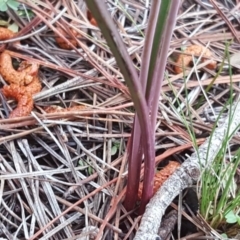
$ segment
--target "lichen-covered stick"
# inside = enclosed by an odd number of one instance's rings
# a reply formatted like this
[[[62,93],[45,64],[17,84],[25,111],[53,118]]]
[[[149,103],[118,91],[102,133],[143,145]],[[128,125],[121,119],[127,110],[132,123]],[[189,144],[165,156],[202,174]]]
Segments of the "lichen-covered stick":
[[[157,234],[159,228],[161,223],[161,220],[166,209],[171,203],[176,196],[184,189],[192,185],[193,181],[199,180],[200,173],[200,169],[209,166],[215,158],[222,146],[222,142],[226,139],[226,135],[228,135],[228,142],[230,139],[239,128],[240,124],[240,103],[239,101],[232,106],[232,111],[229,111],[229,115],[225,120],[224,124],[215,129],[211,137],[207,138],[207,140],[199,147],[198,152],[193,153],[191,157],[190,157],[177,169],[173,175],[171,175],[153,197],[150,201],[146,208],[145,212],[142,218],[141,223],[137,232],[135,236],[134,240],[159,240],[161,239]]]

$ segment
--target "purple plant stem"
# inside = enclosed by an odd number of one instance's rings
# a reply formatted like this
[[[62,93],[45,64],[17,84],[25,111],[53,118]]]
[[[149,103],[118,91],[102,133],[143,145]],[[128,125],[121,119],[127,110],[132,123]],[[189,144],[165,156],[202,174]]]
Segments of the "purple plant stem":
[[[170,6],[169,13],[168,19],[167,21],[168,25],[164,30],[164,39],[162,43],[159,47],[158,54],[155,66],[159,66],[154,68],[157,70],[154,73],[151,87],[149,93],[147,93],[147,102],[149,107],[151,111],[151,120],[153,131],[155,131],[155,127],[157,114],[158,110],[158,103],[160,95],[162,84],[164,77],[165,69],[168,55],[168,51],[173,32],[177,17],[178,10],[180,5],[181,0],[176,0],[172,1]]]
[[[155,128],[156,120],[158,109],[158,103],[161,91],[162,83],[164,78],[164,74],[167,60],[168,52],[172,35],[176,21],[179,7],[180,3],[180,0],[173,0],[170,4],[168,17],[166,20],[166,24],[163,31],[161,42],[157,51],[157,56],[154,68],[155,71],[153,72],[152,81],[149,92],[146,93],[146,97],[149,110],[149,113],[151,116],[152,133],[155,133]],[[152,162],[145,162],[145,169],[144,175],[142,199],[140,207],[140,215],[145,209],[146,203],[145,194],[149,191],[150,183],[154,179],[150,179],[148,175],[149,168],[155,169],[154,166],[154,158]]]
[[[161,0],[158,1],[154,1],[152,2],[152,6],[150,12],[150,16],[149,18],[147,30],[146,29],[145,41],[143,49],[142,58],[141,68],[139,80],[142,85],[143,91],[145,94],[146,90],[149,68],[151,56],[152,47],[155,33],[154,29],[156,28],[156,24],[158,19],[158,14],[161,3]]]
[[[132,131],[131,136],[129,140],[130,142],[128,152],[129,152],[128,173],[128,177],[126,195],[124,203],[124,207],[125,207],[127,211],[129,211],[133,209],[136,203],[138,194],[139,185],[140,177],[141,165],[142,149],[140,145],[141,137],[141,130],[137,115],[136,117],[135,115],[134,121],[134,125]]]
[[[140,125],[141,129],[143,149],[146,163],[145,176],[146,182],[147,180],[149,184],[149,188],[145,192],[142,202],[146,205],[152,196],[153,192],[153,187],[154,167],[150,168],[149,166],[154,160],[154,138],[152,133],[152,129],[151,122],[149,116],[148,108],[143,89],[140,83],[135,69],[133,65],[132,61],[120,36],[106,8],[106,4],[101,1],[95,0],[87,0],[86,3],[98,23],[103,35],[107,41],[110,48],[116,59],[116,61],[124,77],[129,89],[136,110]],[[135,193],[132,193],[132,197],[135,194]]]
[[[141,128],[139,123],[138,116],[135,116],[133,129],[130,140],[129,162],[128,169],[128,178],[126,196],[124,205],[127,210],[133,209],[136,203],[137,199],[140,179],[140,175],[142,159],[142,152],[143,154],[142,147],[141,140],[142,139],[141,132]],[[142,86],[143,92],[145,95],[146,89],[147,81],[149,65],[150,63],[151,51],[155,32],[151,29],[155,29],[157,21],[159,8],[160,8],[161,0],[157,1],[153,1],[152,6],[150,12],[150,16],[146,33],[145,41],[143,49],[142,57],[142,61],[140,75],[139,80]],[[150,168],[154,169],[154,161],[150,161]],[[153,185],[149,184],[148,187],[149,188],[153,187]],[[155,138],[155,135],[153,131],[153,138]],[[144,202],[148,202],[145,199]]]

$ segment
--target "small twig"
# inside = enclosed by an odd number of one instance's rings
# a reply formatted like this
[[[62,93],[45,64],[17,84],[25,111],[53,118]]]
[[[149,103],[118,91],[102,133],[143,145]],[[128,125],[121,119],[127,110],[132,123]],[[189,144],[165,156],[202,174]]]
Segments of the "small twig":
[[[227,117],[224,124],[220,127],[216,128],[212,135],[200,146],[198,150],[181,165],[181,167],[176,170],[174,174],[167,179],[167,180],[158,191],[151,200],[147,206],[144,214],[139,228],[134,239],[135,240],[145,240],[143,239],[153,240],[160,239],[157,232],[161,223],[161,220],[167,206],[169,206],[173,199],[184,189],[192,185],[193,181],[197,181],[200,175],[201,169],[206,166],[210,164],[215,158],[222,145],[223,139],[228,139],[229,142],[231,137],[232,139],[234,133],[239,129],[240,115],[240,102],[237,102],[234,106],[231,112],[232,115]]]

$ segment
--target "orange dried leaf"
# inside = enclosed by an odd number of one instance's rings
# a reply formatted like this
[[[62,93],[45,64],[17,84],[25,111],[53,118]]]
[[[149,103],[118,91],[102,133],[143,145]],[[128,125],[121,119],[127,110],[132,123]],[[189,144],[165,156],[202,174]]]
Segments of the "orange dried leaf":
[[[41,83],[38,77],[38,71],[39,65],[34,63],[32,64],[25,61],[22,62],[17,70],[13,69],[11,57],[6,50],[0,56],[0,73],[2,76],[10,85],[4,86],[2,91],[6,98],[14,98],[18,103],[17,108],[13,110],[9,116],[9,118],[20,117],[29,115],[33,108],[33,99],[32,95],[36,93],[41,91]]]
[[[27,86],[23,86],[16,84],[12,84],[3,87],[3,94],[4,94],[6,98],[13,98],[18,102],[17,107],[17,108],[13,110],[9,116],[9,118],[19,117],[28,116],[31,112],[33,108],[33,94],[37,94],[36,93],[41,91],[41,84],[38,78],[39,77],[34,77],[32,82],[28,85]]]
[[[92,18],[90,21],[91,24],[95,26],[98,26],[97,21],[96,22],[95,18]]]
[[[0,40],[3,40],[1,41],[9,39],[13,37],[14,37],[15,33],[9,29],[2,27],[0,27]]]
[[[39,65],[35,63],[30,63],[27,61],[22,61],[19,66],[17,70],[19,72],[23,72],[23,71],[27,74],[33,76],[37,76],[39,67]]]
[[[56,37],[55,40],[59,47],[63,49],[69,50],[73,49],[71,45],[64,40],[64,39],[60,37]],[[67,33],[63,30],[59,28],[57,28],[59,32],[63,34],[71,43],[73,45],[74,45],[76,48],[78,44],[76,40],[70,36],[69,35],[68,33]],[[78,32],[73,29],[70,29],[71,32],[75,37],[80,38],[81,36]]]
[[[0,56],[0,72],[2,76],[8,83],[17,84],[23,86],[30,83],[33,79],[33,75],[36,75],[36,73],[38,69],[38,65],[36,64],[30,64],[30,66],[25,70],[27,71],[20,70],[22,71],[17,71],[13,68],[12,63],[12,59],[11,57],[7,51],[4,51]]]
[[[47,113],[53,113],[64,112],[79,111],[85,110],[88,107],[81,105],[75,106],[67,108],[63,108],[59,106],[53,105],[48,107],[47,107],[43,110]]]
[[[94,19],[90,11],[88,9],[87,13],[87,17],[91,24],[95,26],[98,26],[97,21],[96,22],[95,17]]]
[[[42,87],[41,83],[38,77],[36,77],[38,76],[34,77],[32,82],[26,86],[25,87],[26,91],[31,94],[33,95],[41,91]]]
[[[184,53],[183,53],[179,55],[177,60],[176,63],[179,66],[175,66],[174,69],[175,73],[180,74],[178,73],[182,73],[185,68],[189,66],[192,61],[192,55],[196,56],[200,56],[203,52],[202,58],[202,62],[206,60],[206,58],[211,58],[212,56],[212,52],[208,49],[202,46],[198,45],[191,45],[185,49]],[[206,67],[212,70],[216,68],[217,64],[214,60],[210,63],[206,66]],[[191,55],[186,55],[186,54],[190,54]]]
[[[156,173],[154,177],[154,182],[153,189],[154,195],[157,191],[162,185],[169,177],[171,175],[175,172],[175,170],[181,165],[178,162],[174,161],[170,161],[168,165],[166,166],[161,170]],[[143,183],[141,182],[139,186],[138,196],[140,200],[141,199],[142,193]]]
[[[68,50],[72,50],[73,49],[71,45],[62,38],[59,36],[55,38],[56,43],[57,43],[60,48]],[[57,30],[67,38],[68,38],[69,42],[76,47],[77,47],[78,44],[76,40],[65,31],[62,29],[58,27],[57,26]],[[98,26],[97,21],[92,16],[91,12],[88,9],[87,13],[87,17],[91,24],[95,26]],[[77,38],[81,38],[82,36],[76,30],[72,29],[70,29],[71,33]],[[70,24],[74,24],[73,22]]]
[[[3,94],[8,98],[13,98],[18,102],[17,107],[17,108],[12,111],[9,116],[9,118],[20,117],[24,116],[28,116],[31,112],[33,108],[33,101],[32,94],[26,91],[26,87],[17,85],[18,84],[10,84],[12,85],[4,86],[3,89]]]

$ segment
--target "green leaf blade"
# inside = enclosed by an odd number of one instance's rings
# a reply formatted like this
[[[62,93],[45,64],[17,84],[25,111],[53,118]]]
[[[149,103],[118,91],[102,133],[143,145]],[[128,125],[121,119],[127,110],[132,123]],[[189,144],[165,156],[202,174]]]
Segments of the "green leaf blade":
[[[14,0],[8,0],[7,3],[8,7],[9,7],[14,10],[17,11],[20,4],[20,3]]]
[[[0,11],[3,12],[7,11],[8,8],[6,3],[4,2],[0,2]]]

